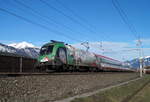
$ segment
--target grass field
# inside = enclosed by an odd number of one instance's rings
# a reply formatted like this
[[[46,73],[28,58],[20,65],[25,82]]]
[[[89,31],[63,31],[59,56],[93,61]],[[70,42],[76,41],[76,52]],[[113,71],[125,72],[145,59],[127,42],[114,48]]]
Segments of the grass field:
[[[82,98],[78,98],[70,102],[150,102],[149,100],[150,96],[150,75],[145,75],[143,78],[133,82],[128,83],[128,84],[113,88],[99,93],[91,96]]]
[[[150,102],[150,83],[148,84],[139,92],[128,102]]]

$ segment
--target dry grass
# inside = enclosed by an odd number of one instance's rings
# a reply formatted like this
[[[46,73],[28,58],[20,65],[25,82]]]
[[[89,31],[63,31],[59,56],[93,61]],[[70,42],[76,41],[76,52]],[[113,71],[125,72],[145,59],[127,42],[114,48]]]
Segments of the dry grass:
[[[150,83],[144,87],[139,93],[138,91],[138,95],[137,93],[129,102],[150,102]]]
[[[122,86],[113,88],[109,90],[102,92],[99,93],[92,96],[87,97],[83,98],[78,98],[72,101],[73,102],[128,102],[132,96],[134,96],[138,91],[139,90],[143,87],[144,84],[150,81],[150,76],[145,76],[145,77],[141,79],[134,82],[132,82]],[[148,101],[129,101],[132,102],[149,102],[148,99],[148,97],[147,97],[144,99]],[[150,93],[150,87],[149,87],[149,91],[147,90],[146,92],[145,90],[144,97],[147,94]],[[143,97],[143,96],[142,92],[140,96]],[[137,98],[135,97],[133,100],[134,100]],[[150,96],[150,94],[149,94],[149,98]],[[150,86],[150,84],[148,85]],[[140,97],[139,99],[141,99]]]

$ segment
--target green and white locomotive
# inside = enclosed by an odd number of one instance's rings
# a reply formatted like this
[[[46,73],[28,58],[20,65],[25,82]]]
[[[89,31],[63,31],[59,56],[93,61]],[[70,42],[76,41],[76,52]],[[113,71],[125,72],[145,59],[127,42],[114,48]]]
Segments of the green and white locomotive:
[[[93,53],[76,48],[70,45],[66,44],[63,42],[62,42],[51,40],[52,41],[46,44],[41,47],[40,54],[38,58],[37,67],[38,68],[46,71],[47,70],[53,70],[64,71],[64,70],[71,71],[78,70],[95,71],[105,70],[114,71],[130,71],[130,69],[126,67],[123,66],[122,62],[118,61],[108,57],[103,56]]]

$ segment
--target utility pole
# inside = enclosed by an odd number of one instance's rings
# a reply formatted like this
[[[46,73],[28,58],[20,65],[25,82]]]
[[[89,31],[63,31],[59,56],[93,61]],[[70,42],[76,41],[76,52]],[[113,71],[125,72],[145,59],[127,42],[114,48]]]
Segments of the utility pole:
[[[142,62],[142,58],[138,59],[140,60],[140,77],[144,76],[143,75],[143,72],[141,71],[143,70],[142,66],[143,68],[142,64],[143,60]]]
[[[89,48],[89,43],[87,42],[82,42],[81,45],[84,45],[82,46],[86,47],[86,51],[88,52],[88,51],[90,47]]]
[[[141,48],[142,44],[142,41],[140,39],[140,37],[137,43],[137,46],[139,46],[139,56],[140,68],[140,77],[144,76],[143,75],[143,67],[142,62],[143,64],[143,60],[142,56],[143,58],[142,53],[142,46]]]
[[[141,53],[142,53],[143,58],[142,62],[143,66],[143,71],[144,71],[146,65],[145,64],[144,55],[145,57],[143,47],[141,47],[142,51]],[[145,72],[143,72],[143,73],[144,73]]]

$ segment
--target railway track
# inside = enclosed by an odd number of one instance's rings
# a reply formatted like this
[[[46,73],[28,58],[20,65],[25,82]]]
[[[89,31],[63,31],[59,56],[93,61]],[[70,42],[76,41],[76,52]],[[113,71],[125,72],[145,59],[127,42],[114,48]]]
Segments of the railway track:
[[[21,73],[17,73],[13,72],[14,73],[6,72],[0,72],[0,75],[17,75],[15,76],[20,75],[88,75],[92,74],[90,75],[95,74],[118,74],[123,73],[121,74],[128,73],[133,73],[131,72],[48,72],[50,73],[45,72],[41,72],[35,73],[36,72],[30,73],[28,72],[24,73],[26,72]]]

